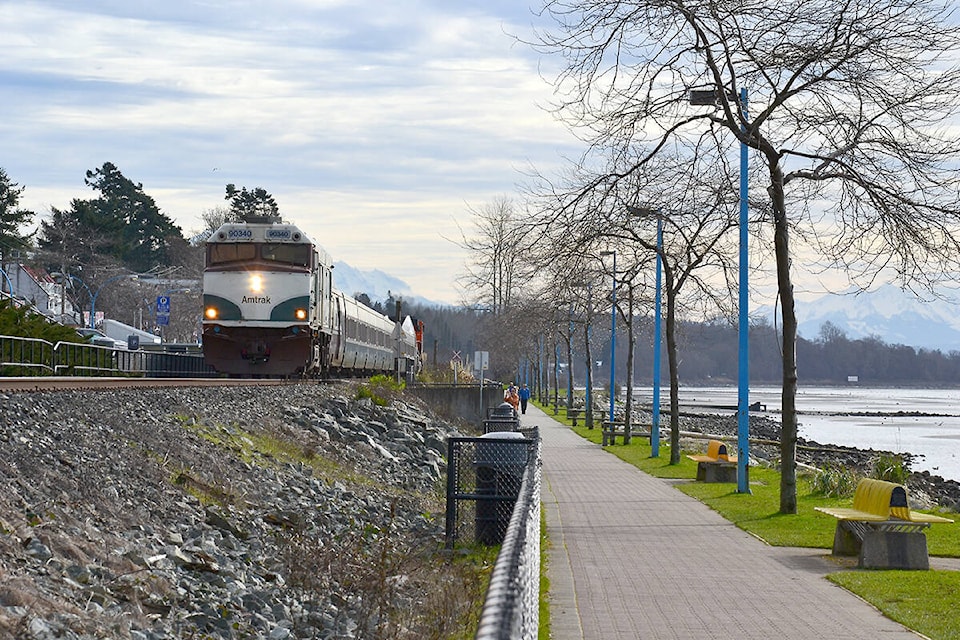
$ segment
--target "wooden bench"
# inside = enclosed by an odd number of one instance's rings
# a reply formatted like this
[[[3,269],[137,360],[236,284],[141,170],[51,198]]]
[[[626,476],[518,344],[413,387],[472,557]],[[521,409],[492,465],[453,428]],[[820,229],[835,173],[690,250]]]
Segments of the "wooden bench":
[[[615,445],[617,437],[625,437],[625,432],[624,423],[619,421],[609,422],[611,421],[602,421],[602,446]],[[631,438],[636,437],[650,437],[650,431],[631,430],[630,434]]]
[[[697,462],[697,474],[696,479],[703,482],[716,483],[737,483],[737,466],[738,460],[737,456],[729,454],[728,445],[718,440],[709,440],[706,454],[696,455],[687,455],[688,458]]]
[[[924,530],[934,523],[953,523],[950,519],[910,510],[905,486],[899,484],[868,478],[860,480],[855,491],[852,508],[815,507],[819,511],[838,519],[832,553],[839,556],[858,556],[858,567],[863,568],[917,569],[929,570],[929,561]]]

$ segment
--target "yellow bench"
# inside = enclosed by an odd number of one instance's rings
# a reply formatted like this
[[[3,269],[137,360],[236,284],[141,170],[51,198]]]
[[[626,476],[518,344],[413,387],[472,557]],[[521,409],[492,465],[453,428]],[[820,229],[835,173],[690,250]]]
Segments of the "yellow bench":
[[[934,523],[953,523],[949,518],[912,511],[909,507],[906,489],[903,485],[865,477],[857,484],[852,508],[815,507],[818,511],[837,518],[833,551],[833,555],[858,555],[860,568],[929,569],[929,561],[924,530]]]
[[[706,454],[696,455],[687,455],[688,458],[697,462],[697,480],[710,483],[737,483],[737,466],[738,458],[736,454],[729,453],[728,445],[718,440],[709,440]]]
[[[738,459],[736,455],[730,455],[726,444],[718,440],[709,440],[706,455],[687,455],[688,458],[697,462],[717,462],[719,461],[737,463]]]

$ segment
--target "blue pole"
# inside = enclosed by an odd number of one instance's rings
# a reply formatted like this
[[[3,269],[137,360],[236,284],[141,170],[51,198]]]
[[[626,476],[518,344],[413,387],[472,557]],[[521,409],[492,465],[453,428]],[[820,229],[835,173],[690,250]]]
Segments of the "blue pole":
[[[559,397],[558,398],[559,391],[559,376],[560,370],[559,363],[560,347],[557,339],[555,336],[555,346],[554,361],[555,365],[554,370],[554,395],[553,399],[554,407],[554,415],[558,415]]]
[[[612,328],[611,345],[610,368],[610,389],[609,412],[609,422],[613,423],[615,419],[615,398],[616,394],[615,383],[615,358],[616,336],[616,251],[613,251],[613,277],[612,300]]]
[[[537,373],[537,386],[538,400],[542,403],[544,398],[543,385],[545,370],[543,359],[544,350],[543,341],[543,336],[539,335],[537,339],[537,356],[538,360]]]
[[[568,363],[567,405],[568,410],[573,407],[573,356],[572,358],[573,350],[574,322],[573,321],[573,304],[570,302],[569,309],[568,338],[569,349],[568,353],[570,357],[568,357]]]
[[[662,225],[662,218],[658,213],[657,220],[657,250],[656,273],[655,311],[653,374],[653,397],[651,435],[651,457],[659,457],[659,443],[660,437],[659,432],[660,410],[661,342],[661,312],[662,290],[662,250],[663,246]]]
[[[749,365],[748,334],[749,330],[748,299],[748,146],[741,141],[740,174],[739,255],[739,296],[738,329],[739,346],[738,355],[738,493],[750,493],[749,477]],[[748,101],[747,90],[744,86],[739,94],[744,121],[741,129],[746,131],[746,122],[748,115]]]
[[[591,389],[593,381],[593,362],[589,358],[586,363],[587,369],[587,380],[585,396],[585,407],[587,412],[590,417],[590,422],[587,426],[592,429],[594,424],[592,422],[593,410]],[[587,284],[588,297],[585,332],[586,341],[589,345],[591,334],[592,294],[592,284]]]
[[[125,279],[135,279],[139,276],[132,274],[123,274],[106,279],[101,285],[100,285],[95,293],[93,293],[91,303],[90,328],[95,328],[95,308],[96,300],[100,293],[106,285],[114,281]]]
[[[73,281],[79,282],[84,288],[87,292],[92,302],[94,298],[93,293],[82,279],[76,276],[67,273],[63,274],[68,278]],[[93,310],[91,307],[91,316],[90,327],[93,328],[92,316],[93,318]],[[82,315],[82,307],[81,309],[81,317]]]
[[[4,279],[7,285],[7,292],[10,298],[14,297],[13,296],[13,287],[12,282],[9,277],[6,271],[0,266],[0,273],[2,273]]]

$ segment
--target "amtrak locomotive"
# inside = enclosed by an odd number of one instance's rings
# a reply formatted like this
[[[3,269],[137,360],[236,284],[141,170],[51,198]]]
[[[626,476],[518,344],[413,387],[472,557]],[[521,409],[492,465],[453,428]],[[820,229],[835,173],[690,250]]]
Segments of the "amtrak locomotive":
[[[343,374],[367,375],[383,372],[416,372],[420,365],[422,327],[409,317],[400,324],[333,289],[331,257],[294,225],[278,223],[225,223],[208,239],[203,280],[203,350],[206,363],[222,373],[238,376],[286,377]]]

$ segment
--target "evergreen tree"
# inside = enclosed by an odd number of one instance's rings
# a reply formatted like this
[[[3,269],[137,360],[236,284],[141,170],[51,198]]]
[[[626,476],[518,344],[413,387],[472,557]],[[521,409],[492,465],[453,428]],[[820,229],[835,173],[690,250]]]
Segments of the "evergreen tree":
[[[225,198],[230,204],[230,214],[234,219],[244,222],[253,222],[266,220],[270,222],[281,222],[278,205],[272,195],[262,188],[258,187],[249,191],[244,187],[238,190],[233,183],[226,185],[226,194]]]
[[[124,176],[116,166],[108,162],[100,168],[86,173],[85,183],[101,194],[93,203],[99,214],[107,224],[120,224],[120,234],[115,238],[114,253],[126,268],[138,272],[145,272],[159,266],[168,266],[170,262],[168,243],[170,238],[182,238],[182,232],[157,206],[153,198],[143,192],[142,184],[134,183]]]
[[[20,229],[31,221],[35,213],[18,207],[19,201],[24,188],[19,186],[10,179],[4,169],[0,167],[0,261],[6,261],[13,251],[24,249],[28,247],[30,243],[29,238],[21,234]]]

